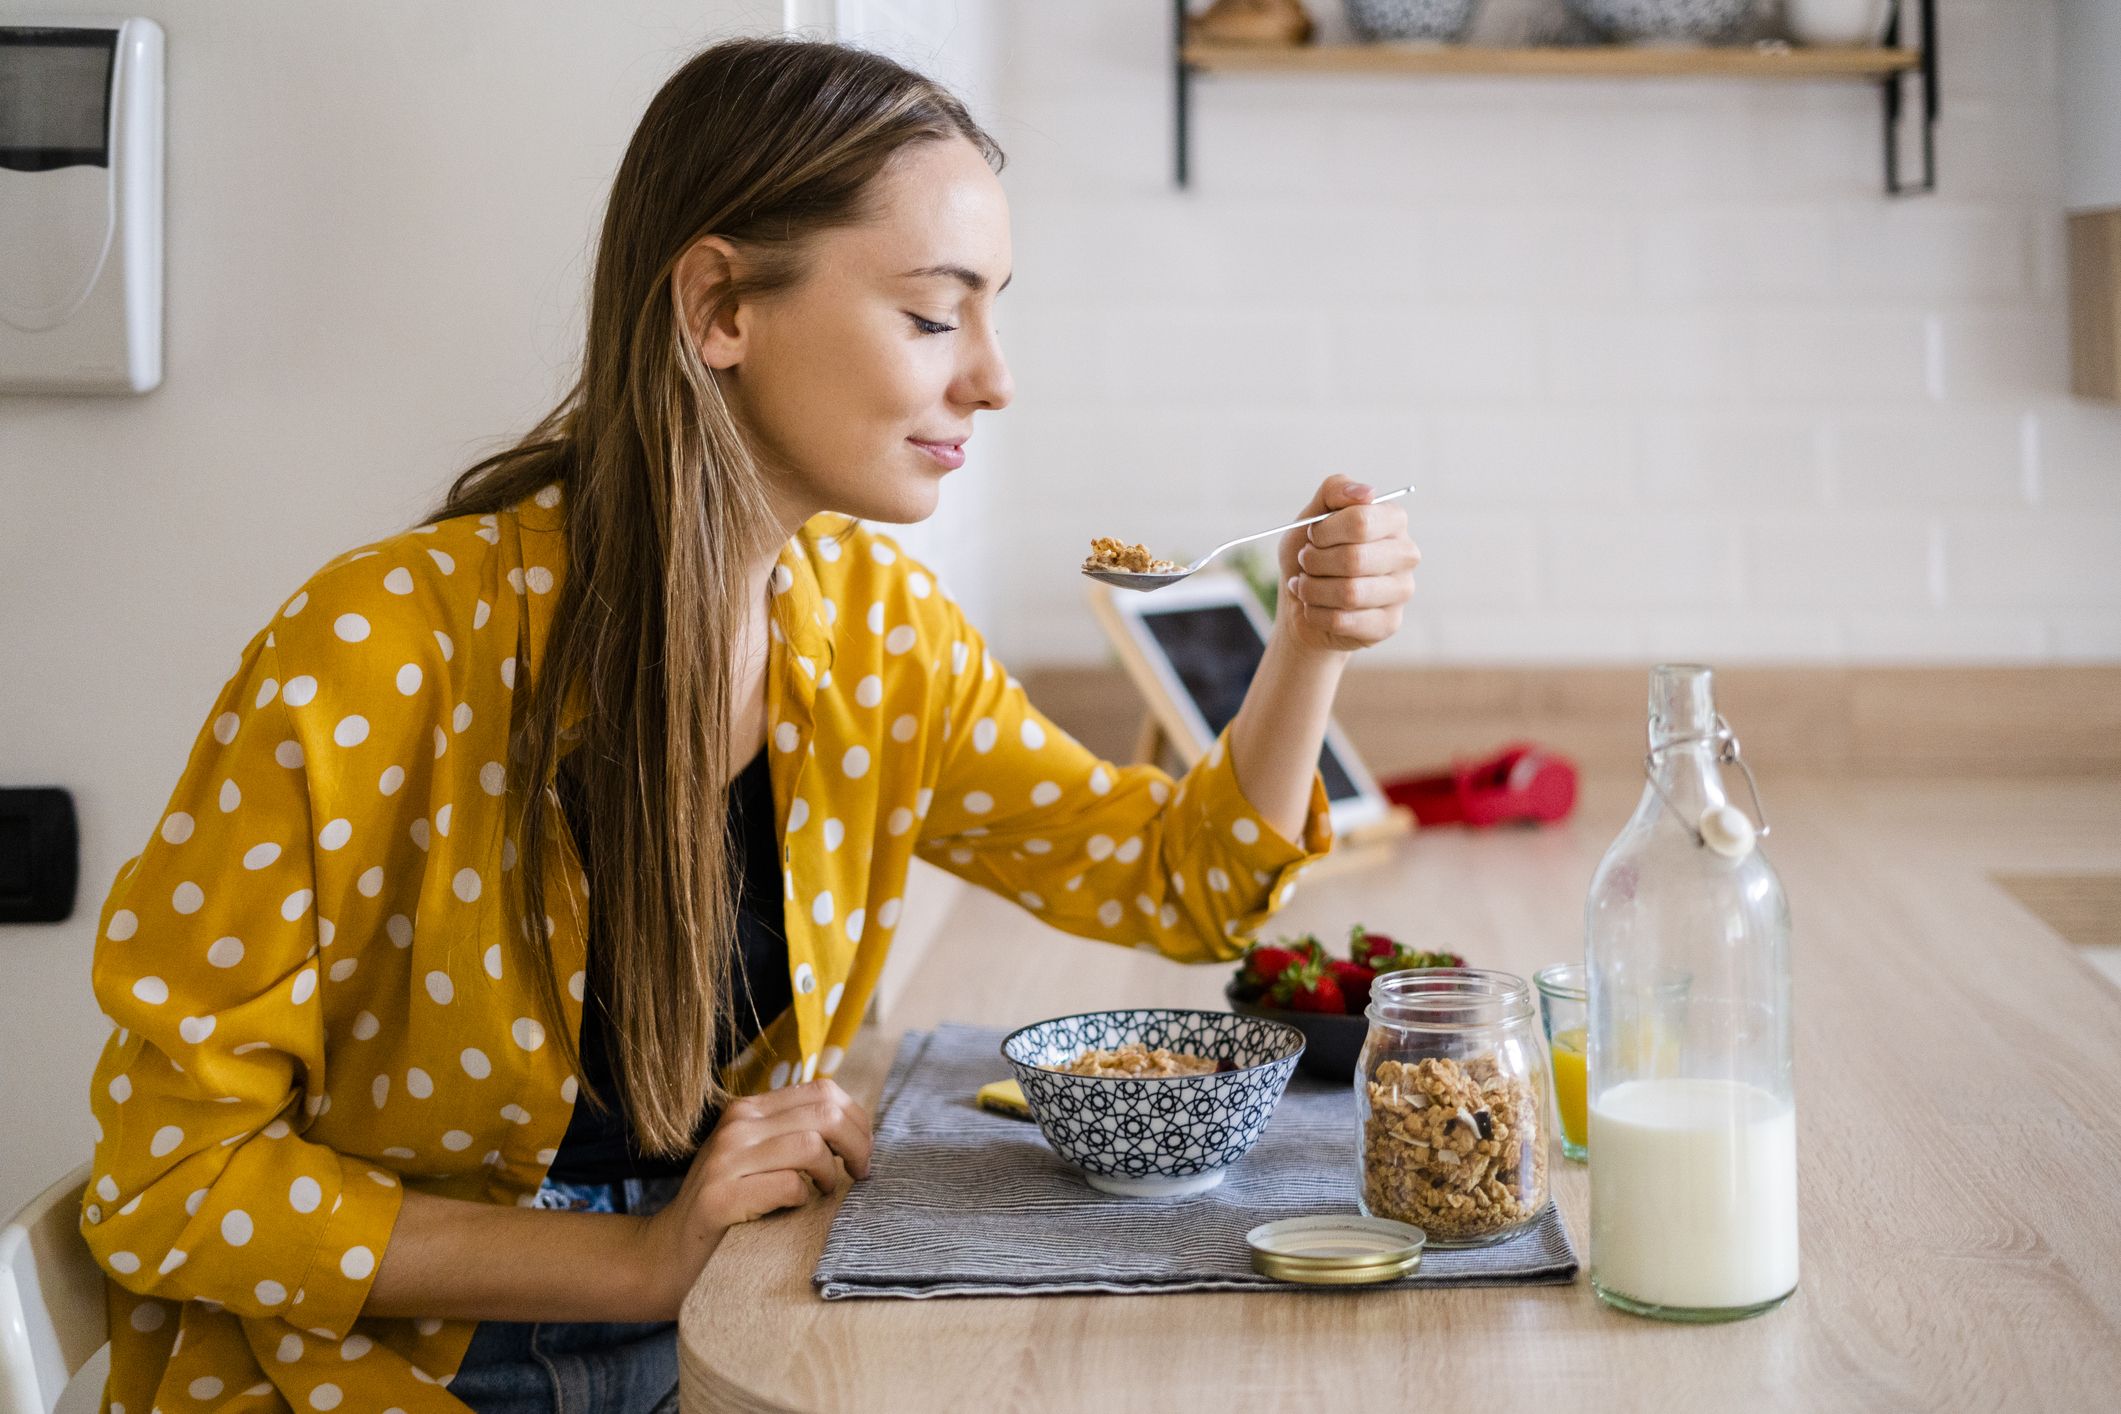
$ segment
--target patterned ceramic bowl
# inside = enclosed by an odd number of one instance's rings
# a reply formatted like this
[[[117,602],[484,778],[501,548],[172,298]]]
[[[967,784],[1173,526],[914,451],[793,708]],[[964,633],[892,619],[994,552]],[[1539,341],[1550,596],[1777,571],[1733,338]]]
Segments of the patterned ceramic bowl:
[[[1463,36],[1471,24],[1478,0],[1343,0],[1351,27],[1362,39],[1374,41],[1457,40]]]
[[[1754,9],[1756,0],[1564,0],[1564,8],[1611,38],[1626,41],[1714,41],[1728,36]]]
[[[1193,1194],[1214,1187],[1259,1138],[1304,1048],[1303,1034],[1283,1023],[1220,1012],[1166,1009],[1089,1012],[1036,1023],[1009,1034],[1001,1047],[1047,1140],[1064,1160],[1079,1167],[1093,1188],[1129,1197]],[[1112,1078],[1072,1075],[1056,1069],[1091,1049],[1113,1049],[1129,1042],[1228,1061],[1236,1068],[1218,1073],[1175,1077]]]

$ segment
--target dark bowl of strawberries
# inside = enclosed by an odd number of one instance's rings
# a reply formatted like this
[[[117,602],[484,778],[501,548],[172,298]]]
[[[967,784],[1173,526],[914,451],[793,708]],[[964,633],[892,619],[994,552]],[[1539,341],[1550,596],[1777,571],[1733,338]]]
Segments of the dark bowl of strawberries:
[[[1373,980],[1384,973],[1419,968],[1465,966],[1458,953],[1420,951],[1357,924],[1351,927],[1346,958],[1334,957],[1315,934],[1256,942],[1247,950],[1225,991],[1230,1007],[1237,1014],[1280,1021],[1299,1028],[1307,1040],[1298,1068],[1319,1079],[1350,1083],[1367,1031],[1366,1010]]]

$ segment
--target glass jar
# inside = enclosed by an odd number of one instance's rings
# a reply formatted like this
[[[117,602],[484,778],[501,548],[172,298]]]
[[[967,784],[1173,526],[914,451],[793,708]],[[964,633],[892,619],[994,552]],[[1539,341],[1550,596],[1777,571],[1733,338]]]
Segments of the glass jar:
[[[1366,1014],[1369,1026],[1353,1077],[1360,1123],[1359,1186],[1362,1213],[1421,1226],[1432,1248],[1478,1246],[1508,1238],[1533,1223],[1548,1203],[1549,1070],[1531,990],[1523,979],[1507,973],[1467,968],[1426,968],[1384,974],[1374,981]]]
[[[1715,709],[1709,668],[1663,664],[1650,676],[1648,777],[1636,812],[1601,861],[1588,897],[1586,916],[1589,1028],[1590,1272],[1593,1288],[1606,1303],[1633,1313],[1684,1321],[1728,1320],[1771,1309],[1793,1292],[1799,1271],[1789,949],[1791,918],[1781,883],[1757,842],[1768,833],[1727,799],[1721,765],[1744,766],[1735,737]]]

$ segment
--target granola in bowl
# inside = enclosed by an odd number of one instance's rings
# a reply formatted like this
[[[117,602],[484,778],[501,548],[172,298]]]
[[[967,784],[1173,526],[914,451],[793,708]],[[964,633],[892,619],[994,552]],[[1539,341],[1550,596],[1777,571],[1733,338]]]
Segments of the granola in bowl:
[[[1109,1078],[1136,1078],[1212,1074],[1229,1067],[1227,1062],[1161,1047],[1150,1048],[1137,1041],[1127,1041],[1112,1049],[1091,1048],[1055,1069],[1067,1074]]]

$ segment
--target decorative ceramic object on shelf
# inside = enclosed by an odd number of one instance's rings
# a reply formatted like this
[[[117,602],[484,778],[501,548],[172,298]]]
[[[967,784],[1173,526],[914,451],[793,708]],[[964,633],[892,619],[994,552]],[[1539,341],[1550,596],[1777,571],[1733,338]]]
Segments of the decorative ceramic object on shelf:
[[[1188,38],[1207,43],[1275,45],[1301,45],[1311,41],[1315,25],[1299,0],[1216,0],[1205,12],[1187,19]]]
[[[1874,46],[1881,43],[1894,9],[1894,0],[1784,0],[1786,21],[1793,41],[1810,46]]]
[[[1365,41],[1454,41],[1462,38],[1469,28],[1479,0],[1343,0],[1351,27]]]
[[[1731,35],[1755,7],[1756,0],[1563,0],[1564,8],[1612,39],[1627,41],[1699,42],[1720,40]]]

